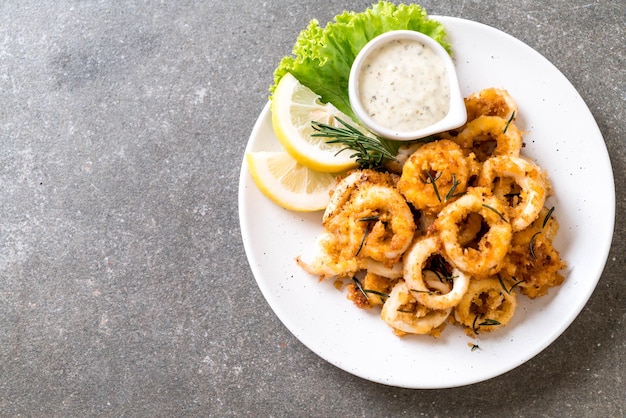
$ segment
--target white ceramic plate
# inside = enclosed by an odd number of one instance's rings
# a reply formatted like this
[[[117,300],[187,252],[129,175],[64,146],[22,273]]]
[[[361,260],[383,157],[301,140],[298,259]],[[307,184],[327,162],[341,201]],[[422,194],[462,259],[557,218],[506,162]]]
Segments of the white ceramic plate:
[[[410,388],[446,388],[476,383],[502,374],[524,363],[548,346],[570,325],[589,299],[603,270],[611,243],[615,213],[614,181],[607,151],[602,136],[592,115],[581,97],[560,71],[538,53],[520,41],[498,30],[478,23],[452,17],[435,17],[447,27],[464,96],[490,86],[506,88],[519,104],[518,124],[526,132],[524,154],[532,158],[548,171],[556,194],[546,204],[556,207],[555,214],[561,225],[555,244],[568,264],[563,285],[550,291],[549,295],[534,300],[518,295],[519,307],[511,323],[500,330],[471,339],[456,326],[447,326],[440,339],[424,336],[396,337],[375,310],[360,310],[347,300],[345,292],[336,290],[331,281],[321,282],[299,269],[294,260],[296,256],[311,251],[315,237],[321,232],[321,213],[304,214],[287,211],[273,204],[255,186],[244,163],[241,170],[239,194],[240,220],[244,246],[253,274],[266,300],[285,326],[305,345],[324,359],[348,372],[366,379],[388,385]],[[246,151],[273,150],[279,147],[272,130],[269,109],[265,106],[251,134]],[[480,350],[470,350],[469,341],[479,345]]]

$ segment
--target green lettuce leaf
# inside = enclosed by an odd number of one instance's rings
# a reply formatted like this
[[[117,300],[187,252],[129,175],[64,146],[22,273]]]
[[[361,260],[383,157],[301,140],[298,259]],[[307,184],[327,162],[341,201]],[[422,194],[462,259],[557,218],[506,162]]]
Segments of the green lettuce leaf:
[[[362,12],[358,13],[345,11],[322,28],[317,20],[311,20],[308,26],[299,34],[291,55],[283,58],[274,73],[274,83],[270,88],[271,94],[282,76],[288,72],[294,75],[301,83],[320,95],[323,102],[330,102],[347,115],[354,117],[349,101],[348,92],[348,81],[351,66],[359,51],[373,38],[383,33],[393,30],[415,30],[430,36],[451,52],[451,47],[445,40],[445,29],[442,23],[429,19],[426,12],[421,6],[413,4],[407,5],[403,4],[397,5],[387,1],[381,1]]]

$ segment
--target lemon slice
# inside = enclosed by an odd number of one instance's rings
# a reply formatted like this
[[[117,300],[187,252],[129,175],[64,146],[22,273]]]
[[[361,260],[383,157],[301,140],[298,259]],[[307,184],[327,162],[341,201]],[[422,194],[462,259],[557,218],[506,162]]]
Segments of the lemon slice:
[[[324,172],[318,172],[300,164],[285,151],[272,152],[266,151],[246,153],[246,160],[251,175],[258,188],[270,199],[277,204],[287,209],[295,211],[312,211],[323,210],[328,204],[330,191],[336,184],[336,175]]]
[[[358,126],[351,118],[329,103],[325,104],[320,101],[320,96],[307,87],[303,85],[290,73],[286,73],[280,80],[273,94],[271,103],[272,119],[272,124],[275,134],[286,151],[301,164],[317,171],[326,172],[339,172],[356,167],[357,162],[349,156],[353,153],[349,150],[342,150],[345,147],[341,144],[327,144],[328,139],[323,137],[314,137],[310,135],[316,132],[311,126],[311,121],[316,121],[334,126],[343,126],[336,120],[336,116],[354,126]]]

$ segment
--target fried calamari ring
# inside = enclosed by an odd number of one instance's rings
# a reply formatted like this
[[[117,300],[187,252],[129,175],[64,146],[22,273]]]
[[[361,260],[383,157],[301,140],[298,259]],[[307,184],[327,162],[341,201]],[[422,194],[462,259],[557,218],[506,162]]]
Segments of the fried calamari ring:
[[[490,195],[488,189],[480,188],[472,188],[468,193],[448,205],[440,212],[434,225],[435,230],[439,233],[448,260],[456,267],[472,276],[485,277],[496,273],[502,266],[502,262],[506,254],[511,241],[512,233],[511,225],[502,215],[503,209],[498,199]],[[472,213],[479,214],[488,229],[483,235],[478,237],[475,247],[462,245],[460,241],[460,227]]]
[[[412,211],[402,196],[395,188],[378,185],[370,185],[367,187],[359,189],[340,215],[329,221],[327,228],[346,222],[351,225],[352,244],[357,243],[358,247],[356,254],[390,265],[398,261],[411,244],[416,227]]]
[[[359,239],[350,234],[350,224],[341,225],[337,222],[330,229],[325,226],[343,210],[345,205],[353,198],[353,193],[357,192],[360,188],[375,184],[393,187],[397,180],[397,176],[385,173],[381,173],[371,170],[358,170],[350,173],[338,182],[333,191],[328,205],[324,213],[322,222],[325,227],[324,231],[316,238],[314,249],[314,254],[310,255],[299,256],[295,259],[299,266],[309,273],[325,278],[336,277],[350,277],[363,268],[364,260],[356,258],[355,254],[358,250],[359,243],[353,243]],[[397,266],[388,269],[400,270]]]
[[[390,173],[379,172],[372,170],[356,170],[349,173],[347,176],[340,180],[331,193],[330,199],[323,216],[322,222],[323,224],[329,219],[336,215],[338,211],[342,210],[344,204],[351,198],[352,194],[360,188],[368,185],[375,184],[393,187],[397,182],[398,176]]]
[[[483,332],[489,332],[501,326],[507,325],[511,319],[515,311],[517,305],[516,296],[513,291],[507,292],[502,286],[500,282],[497,278],[491,277],[486,279],[476,280],[472,280],[468,290],[454,310],[454,319],[466,327],[468,334],[473,335]]]
[[[496,116],[481,116],[468,123],[464,129],[459,133],[455,140],[467,154],[474,153],[479,161],[483,162],[491,156],[504,155],[508,155],[519,156],[523,141],[521,132],[512,121]]]
[[[300,256],[296,257],[296,262],[302,269],[311,274],[316,275],[323,279],[335,277],[351,277],[360,269],[359,260],[352,256],[343,257],[337,249],[341,247],[337,245],[335,237],[331,233],[324,231],[316,238],[314,248],[314,254],[307,256]]]
[[[483,164],[477,185],[494,189],[495,183],[504,178],[511,178],[519,188],[519,193],[511,193],[511,190],[505,190],[502,196],[498,196],[502,202],[506,203],[504,210],[510,220],[513,231],[518,231],[524,229],[534,221],[544,206],[549,189],[548,179],[544,171],[538,166],[529,160],[521,157],[505,156],[498,156],[487,159]]]
[[[397,332],[413,334],[426,334],[430,333],[438,327],[442,325],[451,313],[452,308],[441,310],[431,310],[418,303],[405,282],[400,280],[393,288],[389,296],[383,306],[381,313],[381,318]]]
[[[444,207],[452,198],[466,190],[469,174],[468,162],[461,148],[454,141],[443,139],[438,141],[428,143],[419,148],[412,154],[404,165],[400,179],[396,187],[416,209],[431,213],[436,213]]]
[[[440,310],[454,307],[461,299],[468,289],[470,279],[468,275],[456,268],[448,269],[441,257],[435,261],[431,259],[442,250],[438,236],[427,236],[416,241],[406,254],[404,258],[404,279],[417,301],[430,309]],[[428,283],[432,283],[432,280],[427,280],[426,275],[434,276],[436,282],[446,282],[445,288],[439,286],[435,288],[429,287]],[[450,290],[449,282],[454,283]]]
[[[506,90],[495,88],[488,88],[472,94],[464,99],[468,117],[467,120],[468,123],[480,116],[497,116],[507,120],[513,118],[517,112],[518,107],[515,101]]]
[[[306,261],[302,256],[296,259],[299,265],[308,272],[325,277],[350,277],[357,271],[370,265],[379,270],[398,271],[397,264],[412,242],[416,227],[412,211],[401,194],[394,188],[396,176],[371,170],[360,170],[352,173],[339,182],[332,195],[323,218],[324,231],[317,240],[317,252],[312,261]]]

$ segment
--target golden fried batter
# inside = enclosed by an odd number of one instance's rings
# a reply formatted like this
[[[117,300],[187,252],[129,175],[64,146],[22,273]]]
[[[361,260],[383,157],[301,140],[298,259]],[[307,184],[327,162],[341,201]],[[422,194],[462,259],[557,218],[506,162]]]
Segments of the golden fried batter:
[[[466,190],[470,172],[468,162],[461,148],[452,141],[443,139],[435,142],[428,143],[419,148],[412,154],[404,165],[398,185],[398,189],[404,196],[416,209],[425,211],[427,213],[437,213],[452,200],[459,195],[463,194]]]
[[[381,308],[381,319],[391,327],[396,335],[423,334],[439,337],[446,323],[458,324],[471,336],[496,330],[509,323],[517,306],[517,293],[534,298],[547,294],[550,288],[561,285],[565,277],[560,273],[567,266],[552,243],[559,227],[557,221],[544,206],[552,188],[545,171],[532,161],[520,155],[523,135],[515,124],[516,104],[506,91],[494,88],[483,90],[465,99],[469,122],[461,128],[438,135],[435,141],[424,144],[409,144],[403,147],[397,162],[385,168],[391,171],[355,170],[337,184],[322,219],[323,232],[316,240],[317,252],[311,261],[296,260],[303,269],[322,278],[334,278],[347,283],[347,297],[359,308]]]

